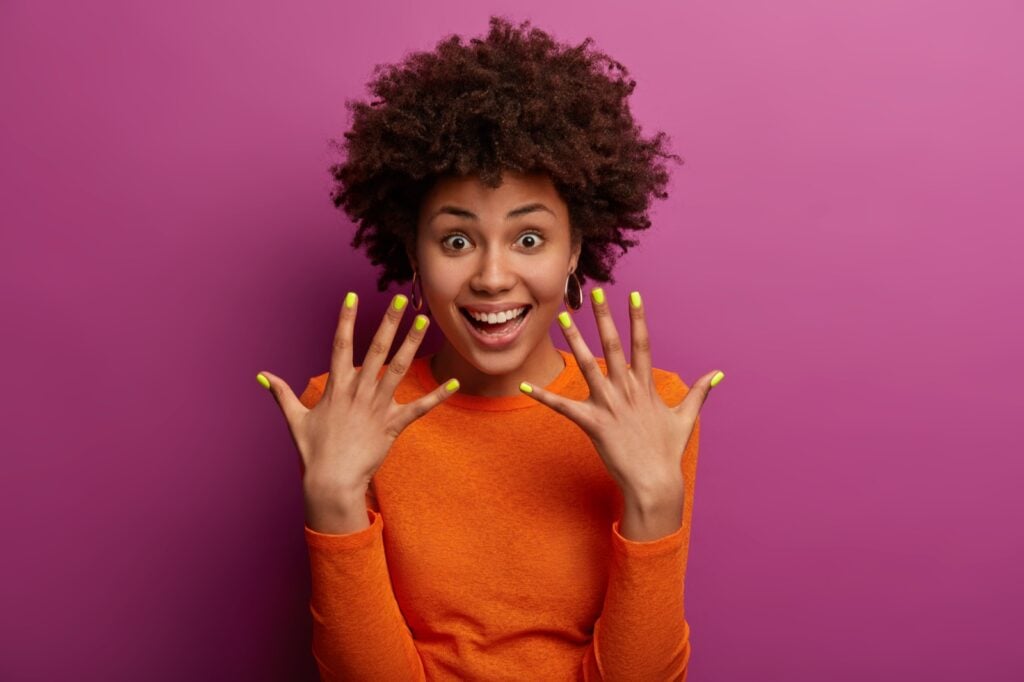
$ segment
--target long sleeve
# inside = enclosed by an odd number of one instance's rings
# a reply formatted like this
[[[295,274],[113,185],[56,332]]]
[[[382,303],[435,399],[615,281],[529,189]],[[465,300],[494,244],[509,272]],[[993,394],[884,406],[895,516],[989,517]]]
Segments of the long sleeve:
[[[394,595],[385,555],[383,540],[384,521],[371,488],[366,497],[369,528],[350,534],[324,534],[304,526],[311,567],[311,592],[310,609],[313,621],[312,651],[324,682],[346,681],[422,682],[426,679],[422,661],[414,644],[412,635]],[[310,409],[322,397],[323,381],[310,381],[300,399]]]
[[[394,596],[386,562],[382,536],[384,521],[380,513],[367,509],[371,525],[362,531],[341,535],[321,534],[305,526],[305,534],[309,550],[312,580],[311,612],[313,619],[313,653],[324,682],[360,680],[388,682],[425,681],[425,672],[411,634]]]
[[[690,630],[684,614],[685,571],[688,555],[700,424],[699,416],[681,459],[685,490],[682,525],[675,533],[647,542],[637,542],[626,539],[619,532],[621,518],[612,523],[612,550],[607,589],[602,614],[595,623],[593,641],[586,650],[582,664],[581,677],[584,681],[618,682],[627,680],[669,682],[685,682],[691,653]],[[681,398],[677,387],[665,401],[676,405]]]

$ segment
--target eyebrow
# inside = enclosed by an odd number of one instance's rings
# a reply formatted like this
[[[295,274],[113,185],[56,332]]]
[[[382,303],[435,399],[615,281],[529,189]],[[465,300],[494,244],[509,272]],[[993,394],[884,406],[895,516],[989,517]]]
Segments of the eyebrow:
[[[459,217],[477,220],[478,216],[470,211],[454,206],[446,204],[442,206],[430,216],[429,222],[431,222],[438,216],[442,214],[449,214]],[[538,202],[534,202],[514,209],[507,214],[506,220],[521,216],[536,211],[546,211],[552,215],[556,214],[543,204]]]

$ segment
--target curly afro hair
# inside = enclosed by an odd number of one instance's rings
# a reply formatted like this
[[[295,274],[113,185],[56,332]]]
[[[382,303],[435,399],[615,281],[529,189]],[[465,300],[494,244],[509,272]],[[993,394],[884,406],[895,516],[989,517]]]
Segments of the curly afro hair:
[[[372,102],[345,101],[354,118],[343,143],[333,142],[346,153],[345,160],[330,167],[335,182],[330,197],[358,227],[351,247],[365,248],[374,266],[384,266],[376,284],[381,292],[392,282],[406,282],[414,275],[405,250],[414,248],[420,203],[439,177],[475,175],[490,188],[500,186],[502,170],[547,174],[567,206],[573,238],[583,240],[576,274],[581,280],[615,281],[611,274],[616,258],[638,242],[625,233],[650,228],[647,212],[652,195],[664,199],[669,176],[662,159],[683,160],[666,151],[667,135],[663,132],[645,140],[626,103],[636,84],[623,65],[590,47],[591,37],[574,47],[559,44],[527,20],[516,27],[503,17],[491,16],[488,36],[465,43],[455,34],[440,41],[434,52],[411,53],[398,64],[376,66],[369,87],[375,98]]]

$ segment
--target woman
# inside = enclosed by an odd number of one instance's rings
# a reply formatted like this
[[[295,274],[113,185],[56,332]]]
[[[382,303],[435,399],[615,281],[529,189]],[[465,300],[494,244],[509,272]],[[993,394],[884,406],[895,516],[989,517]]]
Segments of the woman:
[[[415,357],[430,320],[418,314],[390,364],[385,362],[410,298],[395,296],[360,368],[351,357],[359,297],[350,292],[342,305],[328,374],[312,378],[299,399],[284,381],[266,371],[257,376],[279,403],[301,456],[312,579],[313,651],[325,680],[455,680],[684,679],[690,654],[689,629],[683,615],[683,590],[701,405],[722,372],[710,372],[688,389],[676,374],[652,367],[642,301],[637,291],[629,297],[631,364],[601,288],[590,291],[604,357],[595,357],[562,306],[578,310],[586,277],[609,282],[615,253],[634,244],[622,232],[649,227],[646,211],[651,196],[664,196],[665,182],[663,136],[642,140],[624,101],[634,86],[621,66],[600,53],[557,45],[545,33],[492,17],[489,36],[463,46],[457,36],[382,72],[371,86],[379,100],[356,104],[344,162],[332,168],[339,185],[334,199],[359,225],[355,240],[383,270],[377,288],[412,279],[412,308],[421,309],[423,300],[446,340],[436,355]],[[572,352],[557,350],[548,331],[556,318]]]

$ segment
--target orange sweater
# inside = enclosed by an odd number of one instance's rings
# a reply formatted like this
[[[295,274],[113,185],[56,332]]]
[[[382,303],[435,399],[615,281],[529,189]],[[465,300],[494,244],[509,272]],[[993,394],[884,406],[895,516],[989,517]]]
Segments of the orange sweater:
[[[367,497],[369,528],[349,534],[322,534],[305,527],[312,577],[313,652],[324,680],[401,682],[416,680],[640,680],[647,682],[684,681],[691,648],[683,601],[699,437],[699,419],[680,459],[686,487],[680,530],[650,542],[633,542],[619,534],[624,499],[589,439],[577,425],[528,396],[482,397],[456,393],[403,431],[375,475]],[[394,394],[400,404],[416,399],[437,386],[426,357],[417,358]],[[572,353],[560,351],[567,365],[547,389],[574,399],[585,399],[590,391]],[[654,369],[658,392],[669,406],[677,405],[689,390],[676,373]],[[328,374],[312,378],[299,400],[311,409],[322,396]]]

